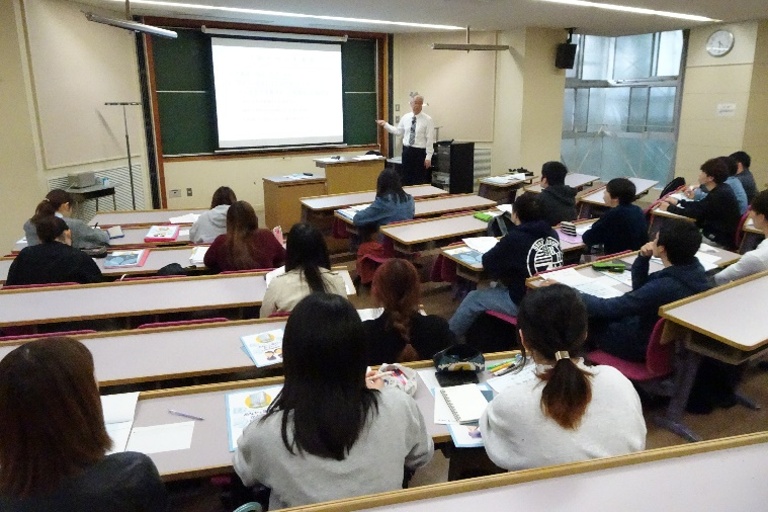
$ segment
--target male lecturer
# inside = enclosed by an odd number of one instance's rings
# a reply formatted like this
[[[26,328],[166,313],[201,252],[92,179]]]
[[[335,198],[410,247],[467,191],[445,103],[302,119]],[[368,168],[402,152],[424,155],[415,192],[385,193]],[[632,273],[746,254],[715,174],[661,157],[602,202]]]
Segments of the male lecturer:
[[[396,127],[383,120],[377,120],[378,125],[385,128],[388,132],[403,137],[402,170],[402,180],[404,185],[431,184],[431,161],[434,150],[434,123],[430,116],[422,112],[424,98],[420,95],[414,95],[410,101],[412,112],[403,115]]]

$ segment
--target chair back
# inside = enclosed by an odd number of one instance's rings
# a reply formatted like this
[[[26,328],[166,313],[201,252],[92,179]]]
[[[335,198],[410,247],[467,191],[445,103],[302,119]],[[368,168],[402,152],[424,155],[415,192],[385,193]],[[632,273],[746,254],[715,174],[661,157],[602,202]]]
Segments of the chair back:
[[[663,377],[672,373],[673,369],[672,359],[674,348],[674,343],[661,344],[661,340],[665,319],[661,318],[656,323],[650,337],[646,353],[646,368],[651,378]]]
[[[85,330],[80,330],[57,332],[34,334],[25,334],[4,336],[0,337],[0,342],[5,341],[36,340],[42,338],[56,337],[61,336],[73,336],[98,332],[90,329],[83,329]]]
[[[739,249],[743,239],[744,235],[743,229],[749,217],[749,214],[751,210],[751,205],[741,217],[738,224],[735,232],[734,241],[734,247]]]
[[[46,287],[52,287],[74,285],[78,285],[81,283],[73,282],[62,282],[60,283],[45,283],[35,284],[13,285],[4,285],[0,290],[26,289]]]
[[[182,326],[211,323],[228,322],[228,319],[224,317],[213,317],[211,318],[196,319],[173,321],[159,322],[145,323],[138,326],[137,329],[146,329],[160,327],[165,327]]]

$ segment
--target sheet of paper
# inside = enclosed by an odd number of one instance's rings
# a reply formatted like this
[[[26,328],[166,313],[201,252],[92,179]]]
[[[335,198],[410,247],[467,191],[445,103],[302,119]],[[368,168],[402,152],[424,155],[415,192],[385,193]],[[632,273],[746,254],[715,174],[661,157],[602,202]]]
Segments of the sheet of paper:
[[[718,251],[715,247],[702,243],[700,247],[698,252],[715,253]]]
[[[265,274],[265,277],[266,285],[269,286],[270,282],[276,277],[280,275],[285,274],[285,266],[281,266]]]
[[[592,227],[593,223],[590,223],[586,224],[577,224],[576,227],[576,231],[577,235],[581,236]]]
[[[126,450],[148,454],[190,449],[191,445],[195,422],[195,420],[175,423],[142,427],[137,427],[132,429]]]
[[[424,386],[424,388],[433,391],[435,389],[440,387],[435,375],[435,368],[423,368],[425,369],[416,370]]]
[[[602,272],[605,277],[619,282],[631,288],[632,286],[632,280],[631,271],[626,270],[620,273],[616,272]]]
[[[24,236],[15,243],[18,244],[26,244],[27,242],[26,236]]]
[[[198,246],[193,249],[189,259],[191,264],[198,265],[204,265],[204,257],[206,253],[210,246]]]
[[[542,276],[549,280],[554,280],[562,284],[573,287],[588,284],[592,282],[593,278],[588,277],[581,274],[573,268],[568,268],[566,269],[550,272],[548,272]]]
[[[488,385],[498,394],[510,387],[514,386],[518,386],[539,378],[534,374],[535,365],[530,358],[527,364],[519,371],[513,371],[510,373],[500,376],[487,379],[486,384]]]
[[[180,229],[179,232],[179,236],[182,237],[189,237],[190,233],[190,228],[186,228],[184,229]]]
[[[461,240],[470,248],[483,254],[487,253],[490,250],[497,245],[499,240],[495,237],[487,236],[482,237],[468,237]]]
[[[191,224],[195,222],[200,218],[200,214],[188,213],[183,215],[169,218],[170,224]]]
[[[695,255],[706,271],[708,271],[717,268],[716,262],[720,260],[720,257],[714,254],[705,253],[700,251]]]
[[[380,317],[384,311],[384,307],[376,308],[357,309],[358,313],[362,321],[373,320]]]
[[[605,277],[592,280],[588,283],[581,284],[573,287],[582,292],[601,298],[610,298],[622,296],[623,292],[620,291],[613,286],[615,282],[609,278]]]
[[[499,204],[495,207],[499,210],[505,213],[512,214],[512,205],[510,204],[505,203],[503,204]]]
[[[363,161],[374,160],[378,160],[383,158],[383,157],[379,155],[372,154],[370,155],[360,155],[356,157],[355,156],[355,160]]]
[[[524,180],[528,177],[523,173],[515,173],[507,175],[510,176],[512,179],[520,181]]]
[[[108,435],[112,441],[112,448],[106,453],[108,454],[124,452],[129,439],[133,423],[133,420],[119,423],[111,423],[105,424],[106,430]]]
[[[136,406],[139,394],[138,392],[125,393],[101,396],[101,400],[104,419],[107,432],[113,443],[111,453],[121,452],[125,451],[134,419]]]

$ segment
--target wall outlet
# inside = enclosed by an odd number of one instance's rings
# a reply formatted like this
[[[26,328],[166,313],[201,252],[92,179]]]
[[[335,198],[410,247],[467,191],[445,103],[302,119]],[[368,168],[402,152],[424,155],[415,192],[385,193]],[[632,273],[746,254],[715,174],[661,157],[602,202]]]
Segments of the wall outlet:
[[[400,110],[400,104],[395,104],[394,109],[397,112],[401,111]]]
[[[169,192],[169,198],[180,198],[181,196],[181,190],[179,189],[171,189]]]
[[[188,198],[189,197],[193,196],[193,193],[192,188],[187,188],[186,190]]]

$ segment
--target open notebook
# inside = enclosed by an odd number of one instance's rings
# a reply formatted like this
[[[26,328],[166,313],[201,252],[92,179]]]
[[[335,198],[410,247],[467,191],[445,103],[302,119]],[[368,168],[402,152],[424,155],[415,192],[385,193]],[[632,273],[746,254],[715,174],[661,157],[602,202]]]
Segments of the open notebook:
[[[476,383],[440,388],[439,392],[443,397],[455,420],[461,424],[474,422],[478,421],[489,403]]]

